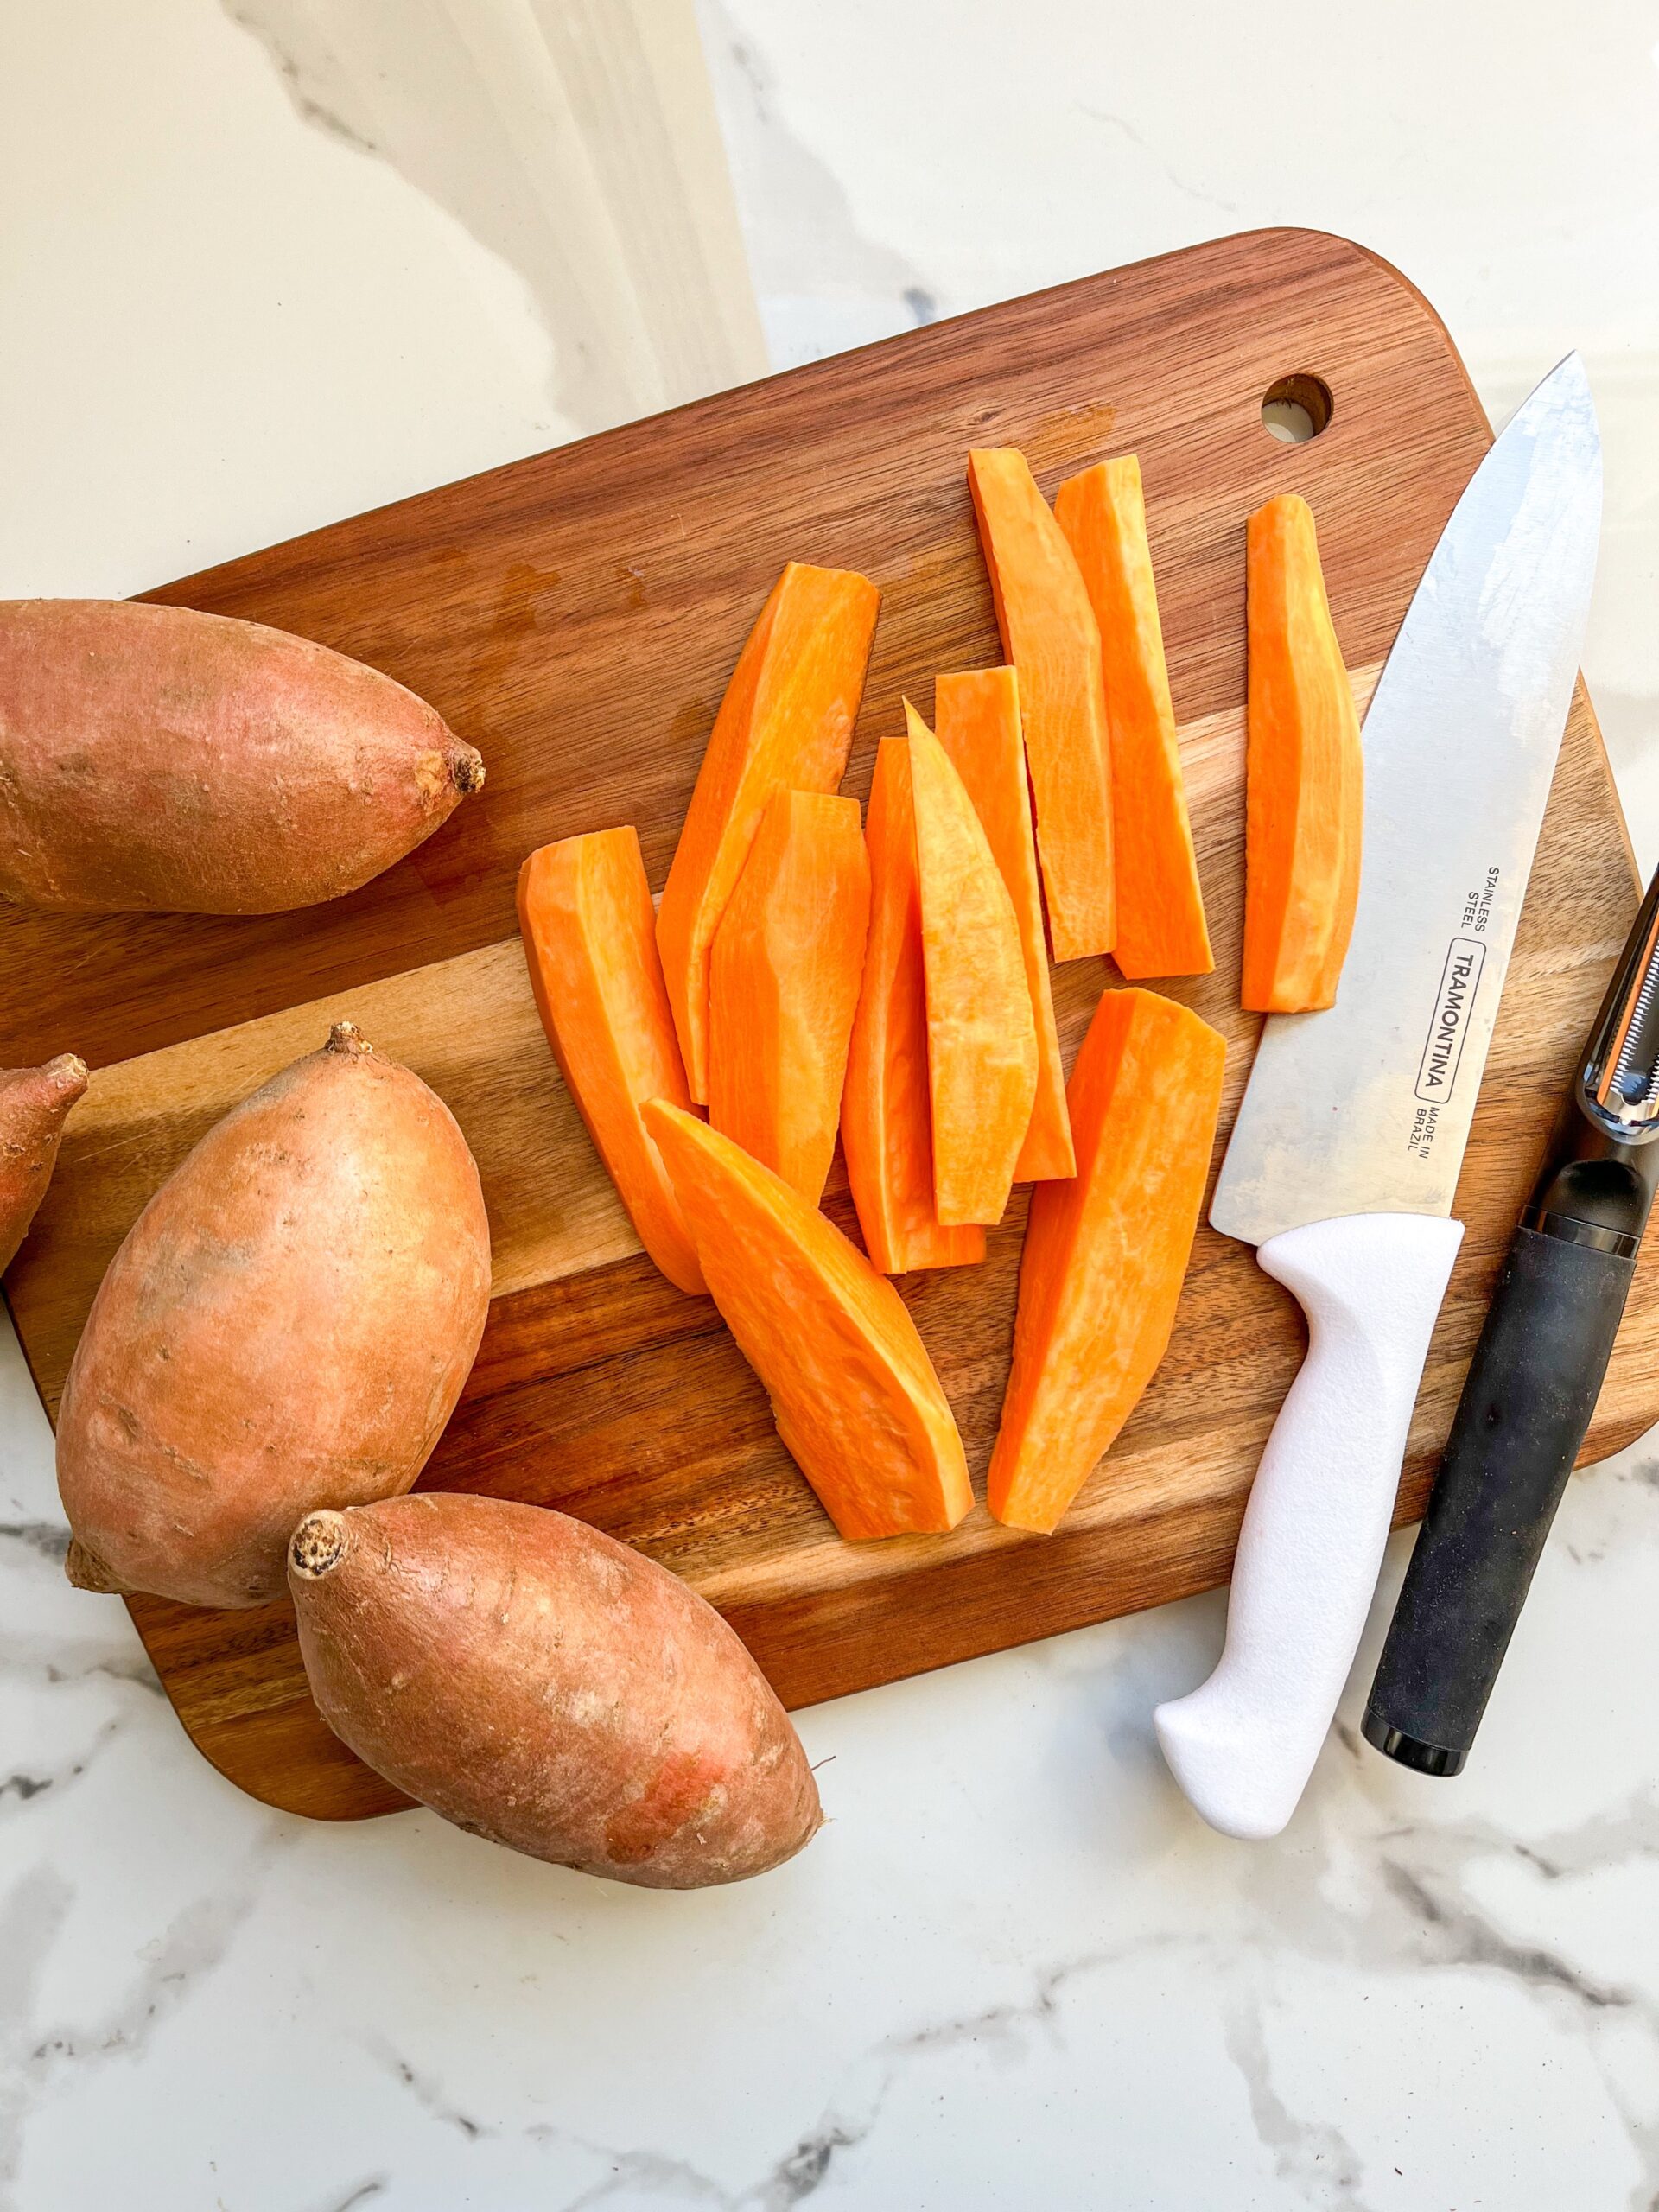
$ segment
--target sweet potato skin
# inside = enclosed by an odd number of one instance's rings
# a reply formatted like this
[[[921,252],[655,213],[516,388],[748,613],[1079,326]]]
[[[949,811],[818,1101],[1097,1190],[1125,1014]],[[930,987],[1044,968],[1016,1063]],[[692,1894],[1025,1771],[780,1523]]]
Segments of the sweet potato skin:
[[[309,906],[350,892],[400,859],[443,823],[461,797],[482,787],[483,761],[429,706],[388,677],[311,641],[265,626],[184,608],[121,601],[0,601],[0,900],[79,912],[162,909],[220,913],[264,913]]]
[[[765,1872],[800,1851],[822,1823],[817,1787],[795,1729],[754,1662],[718,1614],[678,1579],[632,1549],[556,1511],[483,1496],[429,1493],[312,1516],[294,1534],[289,1573],[308,1679],[324,1719],[358,1756],[400,1789],[468,1831],[547,1861],[639,1886],[681,1890],[735,1881]]]
[[[87,1086],[87,1069],[78,1057],[66,1053],[38,1068],[0,1071],[0,1274],[5,1269],[18,1249],[44,1194],[55,1165],[65,1120]]]
[[[67,1377],[58,1428],[58,1476],[65,1508],[79,1547],[72,1579],[92,1584],[98,1567],[110,1581],[200,1605],[251,1606],[282,1594],[288,1535],[311,1508],[351,1504],[408,1490],[435,1444],[474,1361],[488,1308],[489,1230],[474,1162],[449,1111],[415,1074],[372,1052],[343,1023],[323,1050],[292,1064],[215,1125],[149,1201],[104,1276]]]

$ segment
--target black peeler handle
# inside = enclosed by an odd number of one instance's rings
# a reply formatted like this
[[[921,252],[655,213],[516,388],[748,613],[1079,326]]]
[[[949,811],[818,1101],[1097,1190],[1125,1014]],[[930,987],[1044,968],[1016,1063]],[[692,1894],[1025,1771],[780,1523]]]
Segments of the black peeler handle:
[[[1461,1768],[1471,1746],[1570,1472],[1586,1435],[1619,1325],[1635,1266],[1635,1258],[1522,1226],[1516,1230],[1485,1320],[1426,1516],[1399,1599],[1362,1725],[1368,1741],[1400,1762],[1430,1774],[1452,1775]]]
[[[1470,1751],[1567,1479],[1586,1433],[1617,1336],[1659,1175],[1659,874],[1649,887],[1580,1062],[1541,1175],[1501,1270],[1362,1722],[1367,1741],[1399,1762],[1431,1775],[1456,1775]]]

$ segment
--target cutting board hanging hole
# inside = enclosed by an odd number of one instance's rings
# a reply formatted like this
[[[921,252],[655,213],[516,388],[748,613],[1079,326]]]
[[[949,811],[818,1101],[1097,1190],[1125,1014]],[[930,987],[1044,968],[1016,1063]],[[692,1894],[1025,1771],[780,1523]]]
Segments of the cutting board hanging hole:
[[[1327,427],[1332,414],[1332,397],[1329,388],[1319,377],[1299,372],[1276,379],[1263,395],[1261,409],[1263,425],[1270,435],[1281,443],[1300,444],[1315,438]]]

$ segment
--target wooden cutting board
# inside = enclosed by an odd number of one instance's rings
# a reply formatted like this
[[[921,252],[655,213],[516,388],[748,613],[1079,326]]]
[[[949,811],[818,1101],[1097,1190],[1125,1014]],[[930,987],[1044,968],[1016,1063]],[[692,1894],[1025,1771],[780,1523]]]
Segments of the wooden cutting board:
[[[365,891],[313,912],[263,919],[5,917],[0,943],[0,1065],[78,1049],[97,1071],[67,1135],[58,1179],[6,1288],[41,1395],[51,1411],[101,1269],[147,1196],[214,1117],[347,1014],[449,1101],[478,1156],[495,1236],[495,1300],[478,1366],[424,1480],[554,1503],[642,1547],[718,1605],[796,1706],[1205,1589],[1225,1579],[1250,1473],[1304,1347],[1298,1311],[1241,1246],[1201,1230],[1171,1350],[1153,1388],[1055,1537],[1002,1531],[980,1510],[950,1537],[843,1546],[772,1433],[766,1399],[709,1304],[675,1294],[640,1255],[558,1080],[535,1017],[513,928],[514,874],[534,844],[632,820],[659,889],[726,677],[785,557],[862,569],[884,601],[847,789],[864,797],[877,737],[899,728],[902,692],[930,712],[933,674],[1000,658],[963,475],[970,443],[1020,445],[1045,487],[1109,452],[1141,454],[1186,773],[1219,966],[1214,977],[1173,987],[1229,1038],[1228,1127],[1249,1065],[1255,1022],[1236,1005],[1241,906],[1245,516],[1274,492],[1302,490],[1317,514],[1338,631],[1364,696],[1426,559],[1491,432],[1446,331],[1408,283],[1362,248],[1319,234],[1274,231],[1217,242],[901,337],[407,501],[171,586],[154,597],[279,624],[372,662],[423,693],[487,757],[488,787],[424,848]],[[1400,1513],[1419,1512],[1499,1254],[1536,1163],[1556,1098],[1636,906],[1635,869],[1592,717],[1580,695],[1568,730],[1458,1198],[1468,1233],[1420,1395]],[[310,1706],[286,1607],[213,1614],[143,1599],[132,1613],[187,1729],[220,1770],[266,1802],[324,1817],[359,1817],[404,1802],[332,1738]],[[903,1283],[982,1479],[1007,1369],[1025,1202],[1018,1198],[982,1267]],[[1601,1457],[1659,1415],[1659,1297],[1643,1268],[1586,1452]],[[1333,403],[1328,428],[1296,448],[1268,437],[1262,397],[1288,373],[1321,378]],[[1056,971],[1056,1001],[1069,1056],[1113,971],[1090,960]],[[853,1219],[838,1167],[826,1205],[844,1227]]]

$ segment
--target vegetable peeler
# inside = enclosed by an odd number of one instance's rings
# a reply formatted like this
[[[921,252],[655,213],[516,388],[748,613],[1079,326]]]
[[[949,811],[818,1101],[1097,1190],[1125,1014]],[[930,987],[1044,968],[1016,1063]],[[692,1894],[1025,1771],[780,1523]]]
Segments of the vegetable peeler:
[[[1363,1719],[1364,1738],[1389,1757],[1427,1775],[1454,1776],[1465,1764],[1594,1408],[1621,1320],[1659,1176],[1659,872],[1649,886],[1578,1065],[1541,1173],[1510,1243],[1474,1356]]]

